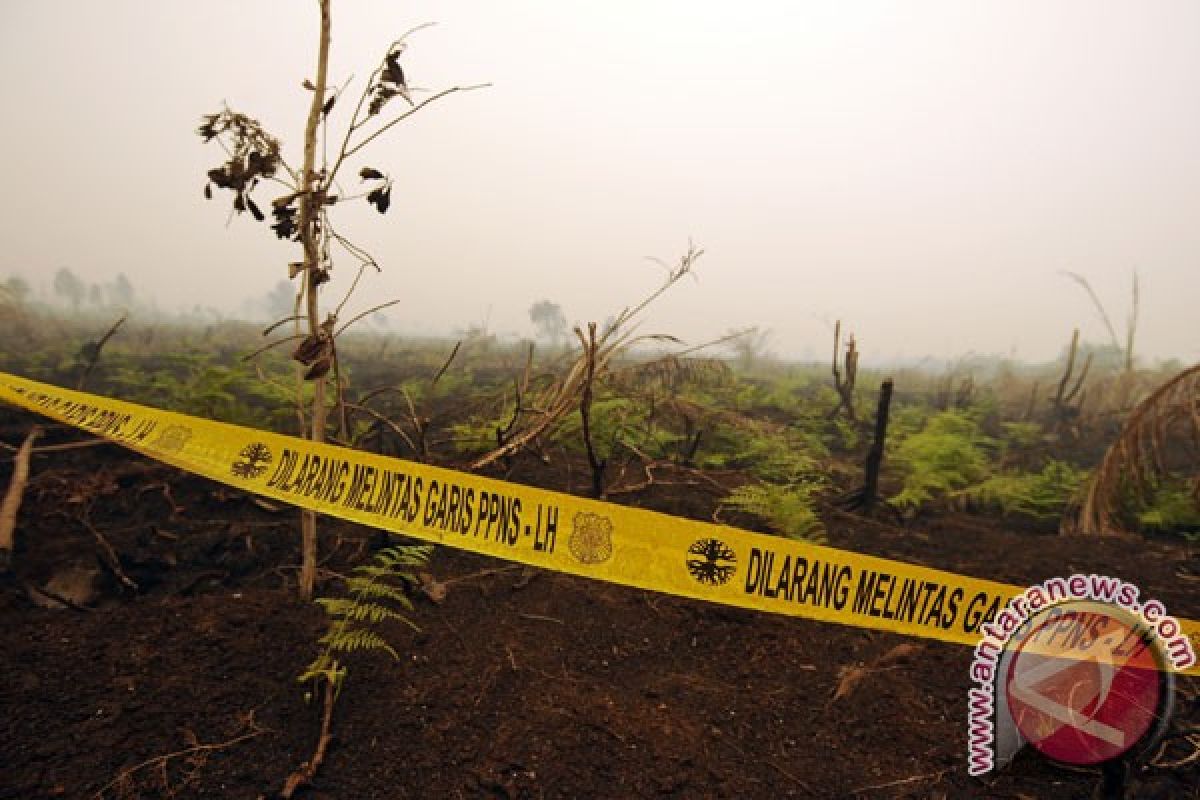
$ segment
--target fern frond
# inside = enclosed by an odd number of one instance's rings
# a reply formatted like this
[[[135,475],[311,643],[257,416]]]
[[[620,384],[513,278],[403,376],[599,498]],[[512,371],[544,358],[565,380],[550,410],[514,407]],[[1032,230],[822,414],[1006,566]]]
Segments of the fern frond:
[[[768,483],[741,485],[722,501],[723,505],[761,518],[775,532],[790,538],[801,539],[819,543],[825,541],[825,530],[813,504],[813,496],[817,484],[801,483],[783,485]]]
[[[379,633],[363,628],[353,628],[340,631],[331,631],[317,640],[326,646],[330,651],[346,653],[358,652],[365,650],[384,650],[398,660],[400,655]]]
[[[348,588],[352,594],[356,595],[356,602],[365,599],[385,599],[394,602],[407,610],[412,610],[411,602],[406,594],[401,590],[387,584],[377,582],[365,577],[356,576],[348,579],[346,583]]]
[[[325,679],[338,692],[348,671],[335,657],[335,653],[351,653],[366,650],[383,650],[398,660],[400,655],[383,637],[368,627],[388,621],[400,621],[417,630],[417,626],[402,614],[390,608],[389,603],[411,612],[411,602],[405,592],[395,584],[417,582],[405,569],[424,564],[433,547],[397,545],[378,551],[372,563],[358,567],[345,583],[349,596],[318,598],[316,602],[322,607],[330,621],[329,627],[317,642],[324,647],[298,678],[302,682]]]

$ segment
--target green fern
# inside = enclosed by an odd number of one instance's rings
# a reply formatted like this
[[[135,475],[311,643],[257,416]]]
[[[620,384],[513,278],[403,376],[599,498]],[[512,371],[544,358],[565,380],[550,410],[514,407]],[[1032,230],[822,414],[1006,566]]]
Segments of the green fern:
[[[1039,473],[1004,473],[991,476],[977,485],[962,490],[956,494],[977,507],[998,509],[1005,515],[1017,513],[1038,519],[1052,519],[1061,515],[1065,507],[1079,492],[1087,476],[1086,472],[1064,462],[1053,460],[1047,462]]]
[[[821,543],[826,542],[825,529],[814,507],[813,496],[820,485],[812,480],[788,484],[761,483],[745,485],[737,488],[723,501],[721,505],[761,518],[774,533],[791,538]]]
[[[904,469],[905,475],[902,490],[888,500],[891,504],[903,510],[913,512],[931,502],[983,480],[989,473],[989,451],[997,445],[994,440],[982,434],[977,423],[968,413],[958,410],[946,410],[929,417],[921,430],[906,437],[896,446],[893,459]]]
[[[1143,528],[1159,531],[1179,531],[1187,538],[1194,539],[1200,530],[1200,493],[1191,485],[1184,481],[1174,481],[1154,487],[1147,506],[1137,513],[1137,519]]]
[[[339,659],[352,653],[370,650],[382,651],[399,660],[399,653],[373,626],[390,621],[402,622],[416,629],[416,625],[396,610],[395,605],[410,612],[413,605],[402,587],[416,583],[409,570],[426,563],[432,551],[432,546],[391,546],[379,551],[372,562],[355,568],[354,574],[345,581],[348,597],[320,597],[315,601],[323,608],[329,620],[329,629],[317,640],[323,649],[297,679],[301,682],[327,680],[338,692],[348,672]]]

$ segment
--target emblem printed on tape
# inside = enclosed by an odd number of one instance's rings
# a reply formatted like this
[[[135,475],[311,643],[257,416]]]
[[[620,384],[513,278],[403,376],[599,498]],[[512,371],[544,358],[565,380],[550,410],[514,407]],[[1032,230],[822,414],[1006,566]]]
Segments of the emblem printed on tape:
[[[157,449],[173,453],[177,453],[183,449],[192,436],[191,429],[182,425],[172,424],[164,428],[150,446]]]
[[[269,447],[262,443],[257,442],[246,446],[238,453],[239,458],[231,465],[231,472],[234,476],[246,479],[254,479],[265,473],[269,465],[273,460],[273,455]]]
[[[573,557],[582,564],[594,565],[606,562],[611,558],[613,551],[612,535],[613,523],[609,518],[590,512],[576,512],[573,521],[572,532],[568,541],[568,547]]]
[[[694,542],[687,551],[691,557],[686,560],[687,569],[694,579],[703,584],[718,586],[728,583],[736,572],[737,554],[725,543],[712,537]]]

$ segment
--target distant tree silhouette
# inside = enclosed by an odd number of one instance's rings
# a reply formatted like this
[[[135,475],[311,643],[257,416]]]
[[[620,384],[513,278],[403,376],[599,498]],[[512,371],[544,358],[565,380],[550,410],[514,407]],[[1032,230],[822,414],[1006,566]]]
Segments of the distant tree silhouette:
[[[53,289],[56,295],[62,298],[72,306],[73,310],[77,311],[84,300],[86,289],[84,282],[80,279],[68,268],[60,268],[55,275],[53,283]]]
[[[28,298],[31,292],[31,288],[27,282],[19,276],[12,276],[7,279],[3,285],[4,292],[14,302],[19,305],[23,305]]]
[[[110,304],[116,306],[128,309],[134,304],[135,298],[135,294],[134,287],[124,273],[119,273],[112,284],[108,285],[106,288],[109,298]]]
[[[546,339],[553,344],[557,344],[565,340],[567,336],[567,320],[560,306],[548,300],[542,300],[532,305],[529,311],[530,318],[537,330],[538,338]]]

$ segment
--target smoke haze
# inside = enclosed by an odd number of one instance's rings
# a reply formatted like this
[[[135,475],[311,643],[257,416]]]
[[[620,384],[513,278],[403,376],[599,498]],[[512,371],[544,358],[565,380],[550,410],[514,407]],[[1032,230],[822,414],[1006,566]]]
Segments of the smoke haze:
[[[971,351],[1045,360],[1059,352],[1077,326],[1085,339],[1103,345],[1109,338],[1087,296],[1062,270],[1087,276],[1122,335],[1135,268],[1143,285],[1138,350],[1143,357],[1200,358],[1195,309],[1200,293],[1200,4],[1192,2],[781,3],[333,2],[332,84],[356,78],[330,122],[339,137],[364,81],[394,37],[423,21],[440,23],[413,36],[403,66],[418,90],[491,81],[489,89],[452,95],[424,109],[356,158],[346,176],[369,164],[394,176],[392,210],[382,217],[364,203],[334,211],[343,231],[376,256],[386,271],[368,278],[347,313],[399,297],[388,318],[399,331],[442,334],[482,323],[498,334],[533,335],[528,309],[541,299],[560,304],[569,321],[603,320],[657,287],[665,273],[648,255],[672,263],[692,241],[705,250],[694,281],[676,286],[651,312],[652,328],[698,342],[750,324],[771,329],[770,348],[785,356],[826,358],[834,318],[857,335],[865,364],[898,357],[949,357]],[[9,155],[0,207],[1,276],[17,274],[49,294],[54,271],[66,266],[88,282],[110,282],[120,273],[165,309],[212,306],[234,314],[271,292],[299,252],[246,215],[229,219],[229,196],[203,200],[204,173],[224,158],[193,133],[202,115],[228,106],[257,118],[283,142],[288,163],[299,164],[308,93],[299,84],[315,72],[316,2],[153,2],[5,3],[0,46],[5,115],[0,144]],[[355,270],[345,258],[326,297],[339,300]],[[265,209],[277,187],[263,187],[255,195]]]

